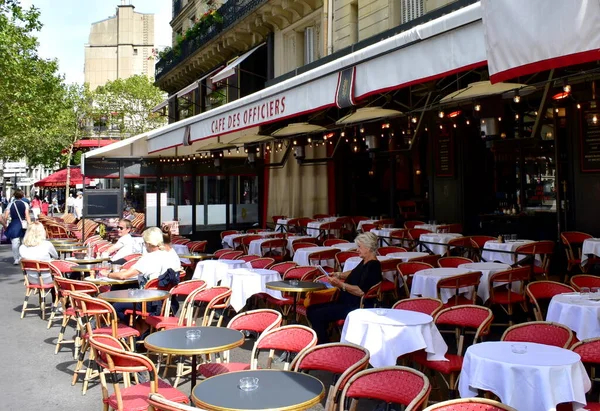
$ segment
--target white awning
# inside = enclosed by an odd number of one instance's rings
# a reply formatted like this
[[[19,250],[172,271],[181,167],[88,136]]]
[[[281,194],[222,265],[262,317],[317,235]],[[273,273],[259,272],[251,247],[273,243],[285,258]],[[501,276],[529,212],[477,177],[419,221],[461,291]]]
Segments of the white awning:
[[[186,126],[191,128],[191,142],[202,140],[286,119],[291,118],[335,106],[341,70],[355,68],[354,100],[363,99],[367,96],[434,80],[487,64],[481,6],[478,2],[418,26],[362,49],[249,95],[216,108],[170,125],[160,132],[148,137],[148,152],[153,153],[183,145]]]
[[[211,71],[189,85],[183,89],[177,92],[176,95],[178,98],[193,91],[198,88],[200,84],[202,81],[216,72],[223,69],[223,66],[219,66],[219,67]]]
[[[216,74],[216,75],[210,78],[213,83],[221,81],[234,75],[237,67],[256,50],[267,43],[263,43],[259,45],[240,56],[227,66]]]

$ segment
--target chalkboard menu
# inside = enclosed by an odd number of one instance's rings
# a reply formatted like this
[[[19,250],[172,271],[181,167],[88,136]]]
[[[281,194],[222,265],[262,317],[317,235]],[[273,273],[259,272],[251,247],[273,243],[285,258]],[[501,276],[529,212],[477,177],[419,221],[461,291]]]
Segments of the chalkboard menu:
[[[83,214],[85,218],[97,218],[120,217],[122,216],[122,197],[121,190],[117,189],[110,190],[87,190],[84,194],[84,207]]]
[[[580,144],[581,158],[581,172],[600,172],[600,108],[597,108],[595,103],[591,102],[582,113],[581,126],[581,140]]]
[[[454,174],[454,160],[453,139],[452,132],[445,127],[444,129],[440,129],[435,140],[435,168],[437,177],[452,177]]]

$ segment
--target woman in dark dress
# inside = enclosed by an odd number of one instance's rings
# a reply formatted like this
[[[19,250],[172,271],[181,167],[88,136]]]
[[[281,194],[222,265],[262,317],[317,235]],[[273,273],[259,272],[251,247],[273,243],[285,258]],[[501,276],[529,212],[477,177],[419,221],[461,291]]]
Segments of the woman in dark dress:
[[[331,274],[330,281],[332,285],[340,289],[338,301],[334,302],[309,306],[307,310],[307,318],[317,334],[319,344],[327,343],[329,340],[327,331],[330,323],[345,318],[349,312],[359,308],[361,297],[372,287],[382,281],[381,265],[377,258],[377,249],[378,241],[377,236],[372,233],[364,233],[357,236],[355,242],[358,248],[358,252],[362,260],[358,266],[351,271]]]
[[[29,206],[23,199],[23,191],[17,189],[14,194],[14,199],[7,207],[4,214],[5,222],[10,214],[11,221],[6,230],[6,237],[10,240],[14,259],[14,264],[17,265],[20,263],[20,259],[19,248],[21,244],[21,240],[26,232],[22,227],[22,221],[26,221],[30,224],[31,222],[29,212]]]

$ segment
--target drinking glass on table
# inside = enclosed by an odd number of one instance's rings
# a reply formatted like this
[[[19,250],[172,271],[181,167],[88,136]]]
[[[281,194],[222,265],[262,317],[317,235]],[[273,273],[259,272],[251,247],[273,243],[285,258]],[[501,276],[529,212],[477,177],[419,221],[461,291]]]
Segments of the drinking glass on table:
[[[590,293],[590,288],[588,287],[581,287],[580,290],[580,294],[583,296],[588,297]]]
[[[597,297],[600,296],[600,287],[591,287],[590,290],[593,295]]]

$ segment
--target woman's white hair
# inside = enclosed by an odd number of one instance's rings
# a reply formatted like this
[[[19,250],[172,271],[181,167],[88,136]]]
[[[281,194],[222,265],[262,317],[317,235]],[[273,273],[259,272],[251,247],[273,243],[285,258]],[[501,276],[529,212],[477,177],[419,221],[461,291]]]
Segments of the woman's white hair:
[[[377,253],[378,245],[378,237],[374,234],[370,232],[360,234],[356,237],[355,242],[358,245],[362,245],[364,246],[374,253]]]
[[[142,235],[144,242],[152,246],[163,247],[163,237],[162,230],[157,227],[150,227],[144,231]]]
[[[37,246],[46,240],[46,232],[44,226],[39,222],[34,222],[29,225],[26,231],[23,241],[23,245],[29,247],[33,247]]]

